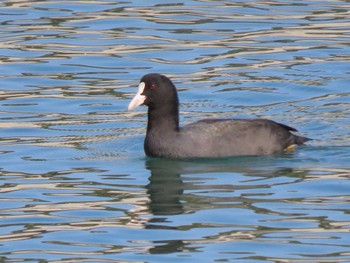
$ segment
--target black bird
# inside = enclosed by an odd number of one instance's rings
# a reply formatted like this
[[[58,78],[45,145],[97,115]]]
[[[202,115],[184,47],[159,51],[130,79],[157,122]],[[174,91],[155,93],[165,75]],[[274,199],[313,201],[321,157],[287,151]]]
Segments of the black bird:
[[[183,127],[179,127],[179,103],[176,88],[170,79],[163,75],[157,74],[146,74],[140,81],[137,93],[128,106],[129,111],[141,105],[148,105],[148,120],[146,137],[144,143],[144,148],[146,155],[156,157],[176,158],[211,157],[247,156],[258,155],[270,155],[277,152],[282,152],[295,146],[302,144],[311,139],[293,134],[297,130],[289,126],[266,119],[206,119],[195,122]]]

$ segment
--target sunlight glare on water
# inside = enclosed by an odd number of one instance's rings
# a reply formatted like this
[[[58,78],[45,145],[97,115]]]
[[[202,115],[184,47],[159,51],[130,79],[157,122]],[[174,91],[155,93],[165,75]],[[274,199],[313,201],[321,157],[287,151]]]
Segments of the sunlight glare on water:
[[[350,14],[348,1],[188,1],[184,2],[154,1],[23,1],[5,0],[0,3],[1,114],[0,119],[1,146],[0,231],[0,262],[193,262],[197,260],[202,262],[350,262],[349,176],[350,172],[350,123],[349,60]],[[315,139],[293,153],[279,156],[225,158],[217,160],[165,160],[146,158],[143,151],[143,141],[147,120],[146,107],[129,113],[126,108],[143,75],[152,72],[167,74],[178,87],[181,106],[181,120],[183,124],[205,118],[269,118],[297,128],[303,135]]]

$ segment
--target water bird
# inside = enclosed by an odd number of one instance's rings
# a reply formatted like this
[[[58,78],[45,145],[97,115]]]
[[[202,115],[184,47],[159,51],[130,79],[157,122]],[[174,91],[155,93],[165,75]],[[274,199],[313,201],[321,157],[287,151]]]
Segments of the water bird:
[[[267,119],[205,119],[194,122],[182,127],[179,124],[179,101],[176,88],[172,81],[167,77],[160,74],[153,73],[144,75],[141,79],[139,84],[137,93],[128,105],[128,110],[132,110],[141,105],[148,105],[148,119],[146,135],[144,142],[144,151],[147,156],[155,157],[176,158],[212,158],[242,156],[269,155],[282,152],[293,148],[297,145],[300,145],[311,139],[296,135],[291,132],[298,132],[295,128]]]

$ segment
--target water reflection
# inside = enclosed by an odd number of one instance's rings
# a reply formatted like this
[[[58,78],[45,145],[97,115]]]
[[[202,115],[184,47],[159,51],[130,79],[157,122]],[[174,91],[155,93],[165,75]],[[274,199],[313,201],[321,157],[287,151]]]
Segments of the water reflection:
[[[274,186],[272,184],[263,182],[278,178],[285,177],[285,182],[278,181],[278,184],[291,184],[303,179],[309,172],[291,168],[283,168],[272,170],[268,165],[273,160],[268,157],[239,157],[237,158],[211,160],[169,160],[154,158],[147,158],[146,167],[150,172],[149,183],[146,188],[150,199],[149,208],[153,215],[173,215],[185,213],[194,212],[198,209],[222,208],[229,207],[248,206],[251,201],[249,194],[241,194],[246,190],[253,190],[258,193],[260,189],[268,189]],[[270,194],[266,193],[261,196],[267,196]],[[251,194],[259,197],[259,194]],[[188,194],[192,192],[199,194]]]
[[[149,208],[152,214],[157,215],[172,215],[185,213],[181,201],[184,191],[184,184],[181,178],[181,163],[174,161],[166,161],[150,159],[146,161],[146,167],[150,172],[151,176],[149,178],[150,183],[147,186],[147,192],[149,195],[150,201]]]
[[[152,216],[144,224],[145,229],[180,230],[195,231],[200,229],[201,236],[194,239],[180,238],[175,240],[171,239],[156,240],[148,253],[167,253],[193,251],[210,245],[231,242],[240,242],[253,243],[263,241],[277,246],[282,240],[286,246],[293,246],[297,241],[301,247],[317,246],[327,246],[336,237],[342,239],[347,231],[346,222],[344,226],[339,216],[344,210],[346,202],[342,194],[331,196],[326,192],[320,194],[320,189],[334,186],[349,178],[350,170],[332,169],[315,169],[311,168],[301,169],[298,165],[294,166],[271,169],[277,159],[262,157],[250,157],[221,160],[212,160],[192,161],[181,160],[147,159],[145,165],[150,172],[149,183],[146,187],[149,198],[148,208]],[[313,189],[309,187],[311,181],[315,186],[315,181],[319,180],[318,189]]]
[[[257,254],[266,259],[272,254],[277,258],[286,259],[287,255],[281,255],[272,248],[278,247],[290,251],[311,251],[303,256],[313,258],[312,254],[322,255],[315,247],[319,247],[330,253],[337,253],[341,257],[342,248],[348,241],[348,229],[349,223],[347,213],[349,198],[347,183],[349,179],[350,169],[303,167],[303,155],[297,152],[294,156],[266,157],[252,157],[211,160],[169,160],[150,158],[144,159],[139,163],[128,162],[127,166],[140,171],[139,175],[123,174],[112,174],[106,162],[102,168],[80,168],[37,174],[2,171],[3,179],[8,182],[1,190],[2,197],[12,201],[2,207],[2,225],[7,226],[0,238],[4,243],[3,251],[11,251],[11,246],[19,242],[30,243],[26,250],[20,250],[23,255],[38,253],[37,246],[42,247],[47,255],[53,255],[60,251],[69,254],[74,251],[75,255],[89,255],[81,251],[82,247],[92,255],[98,251],[103,254],[103,259],[112,253],[158,254],[183,253],[202,253],[208,249],[218,249],[222,255],[228,255],[233,252],[239,255],[250,253],[252,260]],[[302,153],[309,152],[308,148],[303,148]],[[146,166],[145,170],[137,165]],[[265,254],[260,250],[265,247]],[[309,154],[314,150],[311,146]],[[52,244],[60,245],[52,248]],[[110,167],[116,166],[111,162]]]

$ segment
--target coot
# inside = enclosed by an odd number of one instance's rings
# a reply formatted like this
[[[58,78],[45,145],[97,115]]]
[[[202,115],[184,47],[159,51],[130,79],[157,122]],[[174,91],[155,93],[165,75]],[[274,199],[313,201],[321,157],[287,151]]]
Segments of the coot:
[[[146,137],[144,143],[144,148],[146,155],[156,157],[176,158],[209,157],[249,156],[254,155],[269,155],[277,152],[281,152],[294,146],[302,144],[310,139],[292,134],[298,130],[286,125],[266,119],[206,119],[195,122],[183,127],[179,127],[179,102],[177,92],[175,86],[169,78],[163,75],[157,74],[146,74],[140,81],[137,93],[128,106],[129,111],[141,105],[148,105],[148,120]]]

